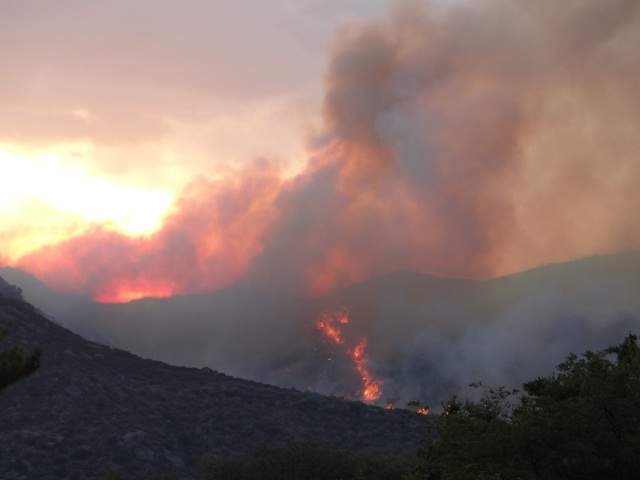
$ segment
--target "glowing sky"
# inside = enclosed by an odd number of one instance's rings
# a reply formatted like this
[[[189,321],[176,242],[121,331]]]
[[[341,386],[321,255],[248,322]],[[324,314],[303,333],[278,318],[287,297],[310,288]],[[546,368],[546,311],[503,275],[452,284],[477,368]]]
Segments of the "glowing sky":
[[[197,175],[214,176],[228,168],[263,156],[282,164],[284,175],[296,172],[304,160],[304,147],[318,120],[324,65],[332,31],[346,21],[381,13],[386,2],[355,0],[330,4],[317,0],[266,2],[246,1],[230,2],[145,0],[104,2],[27,0],[0,2],[0,56],[3,70],[0,79],[0,258],[14,260],[37,247],[67,238],[97,224],[132,235],[149,234],[156,230],[180,190]]]

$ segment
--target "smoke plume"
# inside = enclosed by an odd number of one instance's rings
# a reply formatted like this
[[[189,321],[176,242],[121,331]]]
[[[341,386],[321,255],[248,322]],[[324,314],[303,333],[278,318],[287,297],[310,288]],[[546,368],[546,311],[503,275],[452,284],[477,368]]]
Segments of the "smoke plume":
[[[289,287],[303,285],[307,292],[320,292],[382,273],[405,269],[468,277],[488,276],[522,269],[553,260],[637,247],[640,239],[637,223],[628,220],[640,203],[635,180],[640,172],[636,157],[640,143],[637,87],[634,80],[640,72],[640,63],[633,47],[639,41],[638,2],[631,0],[575,2],[467,2],[447,9],[435,4],[399,3],[384,20],[346,26],[336,35],[327,72],[324,133],[314,140],[306,169],[296,177],[285,181],[276,168],[261,163],[216,181],[201,179],[189,187],[160,232],[147,239],[133,239],[99,229],[27,256],[19,264],[53,284],[108,300],[135,298],[135,293],[165,295],[216,289],[248,276]]]
[[[250,308],[237,301],[235,314],[212,312],[208,320],[227,333],[204,342],[200,321],[191,358],[178,353],[167,354],[172,360],[209,363],[260,379],[301,385],[283,378],[305,378],[305,364],[298,361],[314,340],[299,340],[295,349],[287,347],[301,329],[289,323],[313,324],[315,318],[300,306],[310,296],[319,296],[356,282],[401,270],[480,279],[518,271],[544,263],[640,247],[640,226],[633,216],[640,207],[640,161],[640,90],[636,87],[640,72],[640,2],[632,0],[535,1],[492,0],[452,4],[400,2],[381,20],[345,25],[335,36],[327,71],[323,131],[310,142],[307,166],[295,178],[285,178],[275,165],[263,161],[213,180],[201,178],[188,187],[160,231],[150,237],[133,239],[100,228],[29,255],[18,264],[51,284],[105,301],[211,291],[229,286],[254,285],[279,295]],[[380,362],[377,374],[396,380],[398,392],[419,375],[442,387],[462,383],[460,372],[469,367],[496,372],[496,381],[510,379],[509,369],[524,365],[541,347],[554,359],[575,342],[547,343],[595,316],[582,302],[575,311],[568,298],[545,292],[495,311],[474,304],[474,317],[459,310],[454,300],[412,311],[381,304],[378,311],[353,312],[353,324],[369,337],[368,354]],[[243,341],[257,349],[250,367],[246,351],[231,351],[223,344],[239,331],[247,335]],[[338,297],[316,307],[333,309],[343,307]],[[538,313],[558,322],[535,326]],[[260,334],[274,330],[282,334],[269,341]],[[298,303],[285,309],[279,301],[285,297]],[[511,350],[526,338],[527,349]],[[610,289],[598,284],[599,299]],[[615,327],[629,326],[627,318]]]

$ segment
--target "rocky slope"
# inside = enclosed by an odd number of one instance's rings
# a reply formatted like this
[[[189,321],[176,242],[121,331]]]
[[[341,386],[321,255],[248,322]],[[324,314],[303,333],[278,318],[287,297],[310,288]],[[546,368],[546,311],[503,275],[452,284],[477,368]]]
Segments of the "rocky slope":
[[[360,403],[275,387],[234,378],[206,369],[181,368],[141,358],[126,352],[87,341],[50,321],[38,310],[21,299],[17,290],[0,281],[0,326],[10,333],[0,343],[0,351],[17,344],[28,350],[38,347],[42,350],[42,364],[37,372],[0,392],[0,476],[3,480],[78,479],[102,478],[108,470],[122,473],[125,479],[143,479],[156,472],[172,472],[180,479],[194,479],[197,464],[205,454],[224,455],[248,451],[265,445],[276,446],[296,441],[306,441],[340,447],[377,450],[414,450],[435,421],[407,411],[387,411]]]

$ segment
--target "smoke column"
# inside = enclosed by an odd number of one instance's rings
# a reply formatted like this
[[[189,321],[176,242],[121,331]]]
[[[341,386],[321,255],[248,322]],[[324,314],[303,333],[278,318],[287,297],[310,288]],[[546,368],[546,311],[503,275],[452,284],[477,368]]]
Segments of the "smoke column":
[[[183,348],[166,346],[163,358],[186,363],[204,362],[227,371],[277,383],[303,384],[309,376],[303,359],[317,340],[299,340],[300,329],[316,334],[313,323],[323,309],[350,308],[354,339],[367,338],[367,356],[379,363],[366,367],[383,380],[385,395],[410,396],[431,388],[461,387],[470,369],[497,383],[515,378],[513,372],[540,373],[530,362],[535,356],[547,367],[570,349],[583,349],[589,338],[618,339],[614,334],[633,325],[628,316],[597,307],[618,300],[632,312],[640,311],[626,287],[579,283],[585,296],[567,296],[579,275],[553,292],[550,281],[531,284],[541,290],[530,298],[510,286],[505,293],[491,283],[477,291],[462,281],[438,292],[447,299],[449,288],[472,295],[426,305],[384,296],[384,291],[362,301],[361,311],[342,298],[324,297],[354,282],[400,271],[484,279],[555,261],[640,248],[640,225],[634,218],[640,207],[640,109],[639,2],[635,0],[534,1],[522,0],[490,0],[479,2],[397,2],[384,19],[346,25],[336,33],[328,61],[322,131],[311,140],[305,169],[290,179],[266,159],[212,179],[198,178],[185,191],[159,232],[147,238],[131,238],[99,228],[23,257],[18,264],[50,284],[106,302],[124,301],[144,296],[233,290],[235,297],[213,312],[209,304],[192,309],[202,317],[185,318],[170,331],[171,318],[164,319],[166,339],[176,334]],[[309,312],[299,306],[310,298],[327,299]],[[244,345],[231,351],[228,339],[240,334]],[[258,286],[263,297],[246,294],[246,285]],[[418,377],[426,382],[424,388],[404,388]],[[317,390],[332,392],[331,387],[314,385]],[[217,327],[225,334],[206,334]]]
[[[282,287],[304,286],[305,292],[318,293],[374,275],[404,269],[454,276],[479,277],[510,272],[554,260],[637,247],[640,239],[637,222],[628,221],[640,205],[636,180],[640,174],[638,92],[635,83],[640,66],[634,47],[640,39],[636,0],[588,1],[579,2],[469,1],[447,8],[437,3],[399,2],[383,20],[346,26],[336,34],[327,72],[323,133],[312,141],[306,170],[288,181],[266,160],[229,174],[222,180],[199,179],[189,186],[160,231],[148,239],[133,239],[98,229],[24,257],[19,264],[54,285],[91,294],[103,301],[125,300],[146,294],[168,295],[217,289],[244,278],[277,280]]]

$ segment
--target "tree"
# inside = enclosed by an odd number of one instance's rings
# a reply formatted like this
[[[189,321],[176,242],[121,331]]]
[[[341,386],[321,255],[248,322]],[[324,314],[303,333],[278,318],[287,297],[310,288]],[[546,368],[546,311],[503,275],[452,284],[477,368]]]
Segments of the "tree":
[[[477,402],[461,402],[454,398],[445,406],[441,439],[419,452],[419,466],[409,478],[437,480],[493,479],[526,479],[565,480],[614,478],[623,480],[637,478],[640,471],[640,354],[637,337],[630,335],[621,344],[598,352],[587,352],[581,356],[570,354],[549,377],[541,377],[525,384],[523,394],[503,388],[491,389]]]
[[[0,353],[0,391],[9,385],[30,374],[39,368],[41,353],[38,349],[29,354],[19,347],[15,347]],[[0,329],[0,340],[7,334],[5,330]]]

